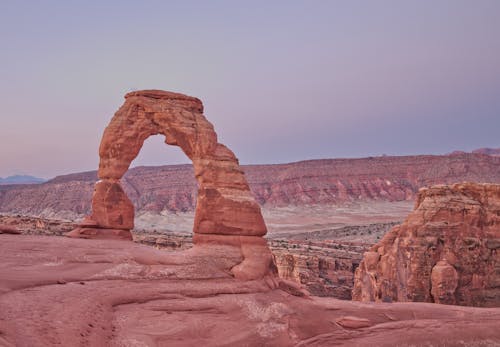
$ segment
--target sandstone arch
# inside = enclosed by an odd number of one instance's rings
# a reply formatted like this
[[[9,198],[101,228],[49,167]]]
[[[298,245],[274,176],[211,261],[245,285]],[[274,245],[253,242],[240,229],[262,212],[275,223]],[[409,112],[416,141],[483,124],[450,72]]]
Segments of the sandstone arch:
[[[92,201],[92,212],[77,229],[73,230],[68,236],[90,238],[113,238],[132,239],[130,231],[134,225],[134,208],[121,186],[120,180],[148,137],[159,134],[164,135],[166,144],[179,146],[192,161],[198,185],[198,193],[193,230],[194,234],[193,239],[195,245],[201,243],[219,243],[239,246],[245,262],[240,264],[240,268],[233,269],[233,273],[243,269],[259,267],[261,273],[270,263],[271,256],[265,240],[261,236],[265,235],[267,231],[259,206],[255,201],[237,159],[231,150],[217,141],[217,136],[213,126],[203,115],[203,105],[199,99],[176,93],[156,90],[144,90],[126,94],[125,102],[115,114],[104,132],[99,149],[100,158],[98,176],[100,180],[96,183]]]

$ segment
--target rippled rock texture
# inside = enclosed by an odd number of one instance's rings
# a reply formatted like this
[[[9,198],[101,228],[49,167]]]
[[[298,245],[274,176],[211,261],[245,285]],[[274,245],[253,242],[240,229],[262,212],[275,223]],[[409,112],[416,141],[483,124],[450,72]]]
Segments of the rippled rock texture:
[[[421,303],[363,303],[337,300],[328,298],[298,297],[285,292],[272,276],[257,280],[239,280],[232,277],[230,271],[232,264],[241,260],[241,256],[234,248],[222,245],[196,246],[186,251],[168,252],[126,241],[112,240],[89,240],[58,237],[19,235],[0,235],[0,346],[32,347],[63,346],[339,346],[500,346],[500,309],[458,307]]]
[[[355,274],[354,299],[364,301],[413,301],[474,306],[500,307],[500,185],[486,184],[462,183],[448,186],[434,186],[420,191],[415,209],[401,225],[395,227],[378,243],[365,253],[362,261]]]

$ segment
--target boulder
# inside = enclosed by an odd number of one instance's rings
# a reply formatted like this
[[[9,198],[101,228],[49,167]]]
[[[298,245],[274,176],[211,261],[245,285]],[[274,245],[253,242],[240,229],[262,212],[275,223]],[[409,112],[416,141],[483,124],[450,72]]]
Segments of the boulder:
[[[4,224],[0,224],[0,234],[21,234],[21,232],[14,226]]]

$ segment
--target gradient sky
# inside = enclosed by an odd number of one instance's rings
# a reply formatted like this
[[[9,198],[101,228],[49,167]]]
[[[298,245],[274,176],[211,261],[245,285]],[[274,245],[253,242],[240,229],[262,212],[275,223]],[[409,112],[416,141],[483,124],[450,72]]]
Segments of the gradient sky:
[[[15,174],[30,174],[48,178],[59,174],[96,169],[98,160],[97,152],[101,134],[128,91],[139,89],[160,89],[176,91],[199,97],[205,103],[205,115],[214,124],[220,140],[231,148],[243,163],[275,163],[317,158],[434,153],[438,154],[481,147],[500,147],[500,1],[472,0],[314,1],[10,1],[0,1],[0,177]],[[160,137],[148,139],[134,165],[157,165],[188,162],[179,148],[163,145]]]

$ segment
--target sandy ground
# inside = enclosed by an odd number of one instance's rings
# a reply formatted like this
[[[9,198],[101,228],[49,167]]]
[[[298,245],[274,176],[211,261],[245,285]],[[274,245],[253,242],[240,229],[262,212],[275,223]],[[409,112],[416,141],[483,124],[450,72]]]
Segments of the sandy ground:
[[[280,233],[307,232],[339,228],[347,226],[394,222],[401,222],[413,210],[414,201],[408,201],[388,202],[384,201],[374,201],[370,202],[362,202],[345,206],[331,205],[291,206],[276,208],[263,207],[262,212],[270,235],[274,238],[279,237]],[[147,213],[137,215],[135,221],[136,229],[164,231],[191,233],[194,217],[194,212],[176,213],[165,212],[159,215]]]

